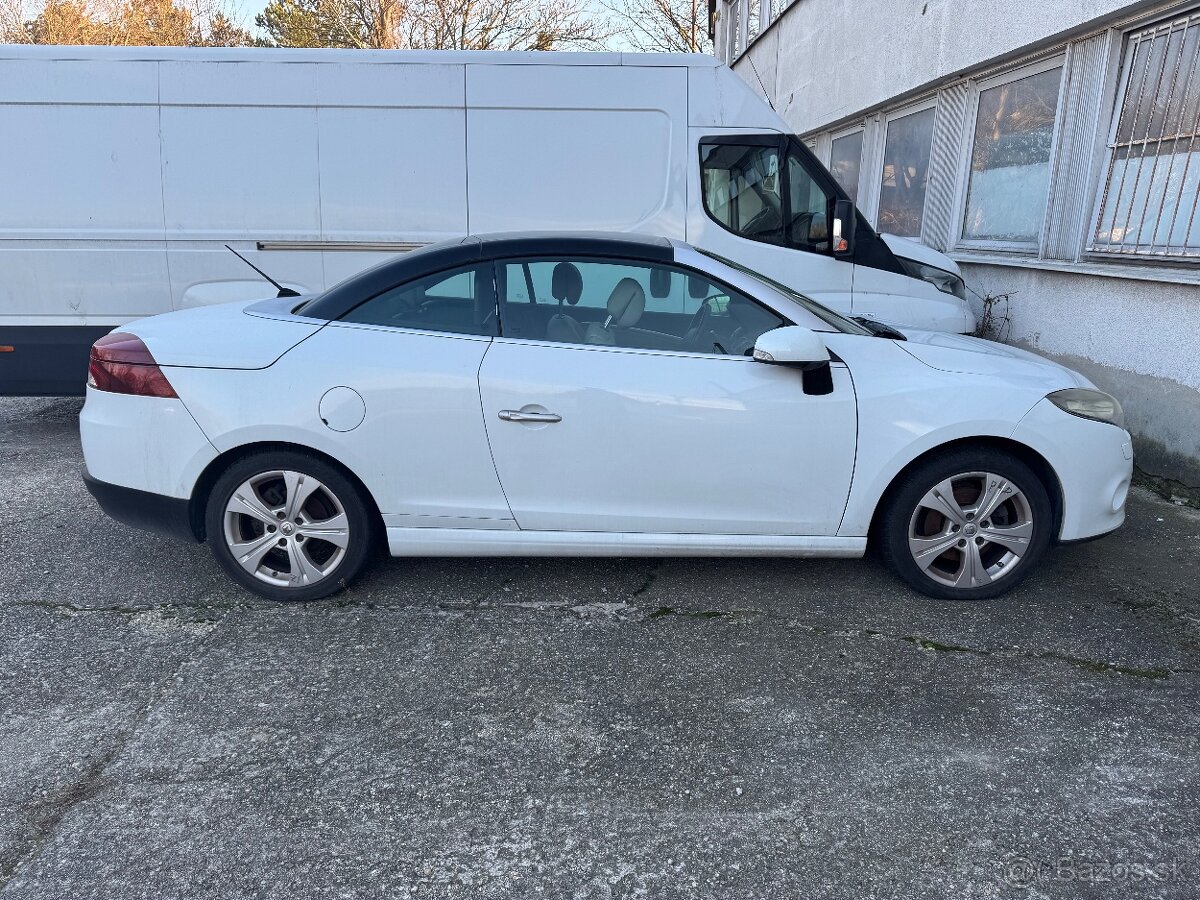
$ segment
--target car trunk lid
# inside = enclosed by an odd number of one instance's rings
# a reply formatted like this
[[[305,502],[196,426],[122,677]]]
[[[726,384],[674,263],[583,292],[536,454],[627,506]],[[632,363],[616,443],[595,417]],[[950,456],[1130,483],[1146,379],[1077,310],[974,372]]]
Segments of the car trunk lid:
[[[305,297],[285,297],[263,301],[239,302],[182,310],[127,323],[116,330],[136,334],[146,345],[160,366],[229,369],[261,369],[270,366],[292,348],[318,331],[326,322],[295,315],[290,311],[305,303]]]

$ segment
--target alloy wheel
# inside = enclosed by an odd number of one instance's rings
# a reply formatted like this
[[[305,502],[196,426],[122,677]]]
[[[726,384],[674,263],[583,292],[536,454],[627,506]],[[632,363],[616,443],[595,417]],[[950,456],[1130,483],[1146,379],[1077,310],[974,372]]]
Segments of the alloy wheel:
[[[959,474],[939,482],[922,497],[911,515],[908,533],[908,546],[913,559],[928,578],[947,587],[966,589],[986,586],[1011,574],[1028,551],[1034,532],[1034,518],[1030,501],[1013,481],[995,473],[975,471]]]
[[[223,512],[224,539],[235,561],[256,579],[277,587],[288,588],[310,587],[330,577],[345,558],[351,535],[349,522],[344,505],[330,488],[309,474],[285,469],[264,472],[247,479],[233,491]]]

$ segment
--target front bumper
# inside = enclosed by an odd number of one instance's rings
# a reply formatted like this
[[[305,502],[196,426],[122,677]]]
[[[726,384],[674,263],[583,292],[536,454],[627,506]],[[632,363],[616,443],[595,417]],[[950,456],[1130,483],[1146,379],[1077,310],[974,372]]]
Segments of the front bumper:
[[[190,504],[187,499],[175,498],[97,480],[84,468],[83,479],[87,488],[105,513],[115,520],[138,529],[165,534],[184,541],[195,542],[199,540],[196,525],[192,520]]]
[[[1058,540],[1065,543],[1102,536],[1118,528],[1124,521],[1127,496],[1132,477],[1133,456],[1130,436],[1124,429],[1105,423],[1080,418],[1064,412],[1047,399],[1043,399],[1024,417],[1011,437],[1038,451],[1051,465],[1059,480],[1063,499],[1062,520]]]

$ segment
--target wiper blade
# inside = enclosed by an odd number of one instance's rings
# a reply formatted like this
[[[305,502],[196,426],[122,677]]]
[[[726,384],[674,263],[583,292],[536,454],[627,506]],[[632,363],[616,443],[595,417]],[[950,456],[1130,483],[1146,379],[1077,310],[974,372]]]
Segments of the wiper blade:
[[[851,319],[870,331],[872,335],[897,340],[905,341],[906,338],[903,333],[888,325],[869,318],[856,316]]]

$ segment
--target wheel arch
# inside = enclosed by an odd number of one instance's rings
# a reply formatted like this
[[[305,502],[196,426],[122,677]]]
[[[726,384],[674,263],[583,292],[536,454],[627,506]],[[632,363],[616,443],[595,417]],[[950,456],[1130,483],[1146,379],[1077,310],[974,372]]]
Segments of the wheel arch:
[[[1061,482],[1056,472],[1046,458],[1029,446],[1013,439],[995,436],[980,436],[955,439],[928,449],[911,460],[895,474],[877,501],[871,515],[868,538],[872,544],[876,542],[879,521],[883,512],[908,473],[932,458],[949,452],[974,448],[998,450],[1012,455],[1028,466],[1037,476],[1045,488],[1053,510],[1052,541],[1057,542],[1061,528],[1065,501]]]
[[[216,482],[229,466],[241,459],[257,453],[268,452],[296,452],[312,456],[337,469],[355,485],[367,501],[379,535],[385,534],[382,517],[376,499],[361,479],[343,463],[326,453],[306,445],[283,441],[262,441],[237,446],[221,453],[206,466],[197,479],[188,502],[188,515],[190,527],[197,541],[206,540],[205,515],[208,498]]]

